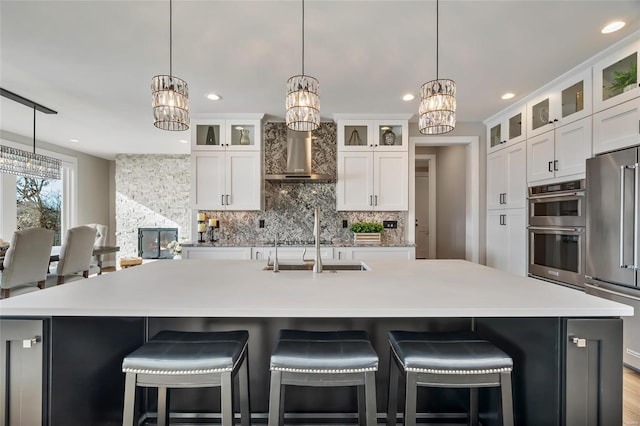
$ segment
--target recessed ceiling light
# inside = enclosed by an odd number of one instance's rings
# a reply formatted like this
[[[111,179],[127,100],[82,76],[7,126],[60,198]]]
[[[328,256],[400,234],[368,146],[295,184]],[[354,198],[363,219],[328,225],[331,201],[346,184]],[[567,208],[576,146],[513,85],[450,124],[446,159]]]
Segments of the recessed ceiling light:
[[[184,144],[188,143],[188,141],[183,139],[179,141],[182,143],[186,143]]]
[[[606,34],[614,32],[619,30],[625,26],[627,24],[623,21],[613,21],[602,28],[601,33]]]
[[[410,94],[405,94],[402,98],[403,101],[410,101],[414,99],[416,97],[413,94],[409,93]]]
[[[511,99],[516,95],[513,93],[509,92],[504,94],[501,96],[501,99],[506,100]]]
[[[215,93],[211,93],[207,95],[207,98],[211,100],[220,100],[221,98],[221,96]]]
[[[80,141],[77,139],[69,139],[70,142],[73,142],[76,143]]]

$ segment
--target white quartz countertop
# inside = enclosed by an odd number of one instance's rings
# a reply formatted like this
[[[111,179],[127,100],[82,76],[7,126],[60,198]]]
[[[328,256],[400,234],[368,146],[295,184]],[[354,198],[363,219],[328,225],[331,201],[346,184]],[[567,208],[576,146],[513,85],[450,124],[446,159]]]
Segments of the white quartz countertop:
[[[18,296],[0,301],[0,316],[124,316],[147,317],[323,317],[332,318],[359,317],[363,318],[406,317],[588,317],[633,315],[634,308],[547,282],[516,276],[499,270],[460,260],[372,260],[363,262],[370,270],[314,273],[307,271],[283,271],[279,273],[264,271],[265,261],[231,260],[164,260],[150,263]]]

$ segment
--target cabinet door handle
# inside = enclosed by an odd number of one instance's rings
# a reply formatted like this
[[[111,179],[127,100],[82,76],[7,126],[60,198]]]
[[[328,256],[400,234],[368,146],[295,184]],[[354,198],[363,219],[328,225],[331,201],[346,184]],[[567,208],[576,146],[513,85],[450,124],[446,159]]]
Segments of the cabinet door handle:
[[[500,217],[500,223],[498,224],[505,226],[506,226],[506,214],[501,214]]]
[[[378,197],[376,194],[374,197],[374,206],[377,206],[378,204]]]
[[[373,206],[373,195],[370,195],[370,206]]]
[[[229,196],[227,193],[226,198],[226,205],[229,205],[230,204],[229,200]]]
[[[558,171],[558,160],[554,160],[554,171]]]
[[[552,166],[553,162],[554,161],[549,161],[548,164],[548,170],[549,172],[553,172]]]
[[[221,205],[224,205],[224,195],[221,195]]]
[[[29,339],[22,340],[22,347],[25,348],[30,348],[36,344],[37,343],[41,342],[42,339],[41,336],[34,336],[33,338]]]

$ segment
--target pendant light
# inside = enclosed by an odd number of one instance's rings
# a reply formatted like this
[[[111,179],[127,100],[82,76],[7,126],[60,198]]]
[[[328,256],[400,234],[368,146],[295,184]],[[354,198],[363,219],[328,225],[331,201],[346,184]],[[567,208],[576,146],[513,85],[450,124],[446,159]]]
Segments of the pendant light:
[[[320,124],[320,110],[319,83],[317,79],[304,74],[304,0],[302,0],[302,73],[289,78],[286,85],[286,123],[288,128],[295,131],[312,131],[317,129]]]
[[[4,173],[35,178],[60,180],[61,176],[61,162],[59,159],[36,153],[36,112],[39,111],[49,114],[57,114],[57,112],[14,93],[0,88],[0,95],[29,107],[33,108],[33,152],[31,152],[2,145],[0,145],[0,173]]]
[[[456,121],[456,85],[455,81],[448,79],[439,79],[438,71],[439,49],[439,0],[436,0],[436,79],[428,82],[422,85],[420,91],[421,98],[419,108],[419,131],[423,134],[433,135],[447,133],[454,129]]]
[[[154,117],[154,125],[162,130],[177,131],[188,130],[190,122],[189,113],[188,84],[185,81],[172,75],[172,0],[168,1],[170,6],[169,21],[170,26],[169,33],[169,42],[170,64],[169,75],[157,75],[152,78],[151,86],[152,94],[152,105]]]

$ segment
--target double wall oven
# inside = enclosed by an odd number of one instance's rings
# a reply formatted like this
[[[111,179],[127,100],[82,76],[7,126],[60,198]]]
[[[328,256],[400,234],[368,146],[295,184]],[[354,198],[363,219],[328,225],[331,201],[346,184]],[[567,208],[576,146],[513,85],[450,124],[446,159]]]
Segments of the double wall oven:
[[[581,289],[584,288],[586,236],[585,232],[586,216],[585,191],[585,180],[576,180],[567,182],[530,187],[528,196],[529,206],[528,232],[529,236],[529,254],[528,271],[530,276]]]

